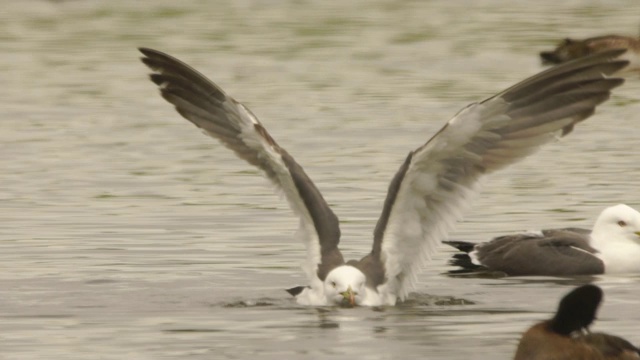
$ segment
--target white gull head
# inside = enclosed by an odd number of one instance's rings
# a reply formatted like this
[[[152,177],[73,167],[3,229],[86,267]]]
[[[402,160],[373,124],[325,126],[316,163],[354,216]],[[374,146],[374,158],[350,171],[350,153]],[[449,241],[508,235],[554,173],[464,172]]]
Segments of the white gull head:
[[[599,216],[593,228],[591,235],[591,245],[599,251],[598,256],[604,261],[606,273],[623,273],[640,272],[640,212],[624,204],[620,204],[605,209]]]
[[[361,305],[366,294],[366,277],[358,268],[348,265],[341,265],[330,271],[327,275],[323,283],[327,304],[335,304],[339,305],[343,304],[352,306],[357,305]]]

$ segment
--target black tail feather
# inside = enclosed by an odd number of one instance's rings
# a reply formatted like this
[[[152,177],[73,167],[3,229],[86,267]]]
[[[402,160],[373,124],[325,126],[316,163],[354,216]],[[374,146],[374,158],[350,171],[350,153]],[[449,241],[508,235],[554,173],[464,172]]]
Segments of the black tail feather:
[[[452,241],[443,241],[443,243],[451,246],[463,252],[468,253],[474,250],[475,245],[478,245],[475,243],[464,241],[450,240]]]
[[[464,241],[453,240],[449,241],[443,241],[443,243],[452,246],[463,253],[459,253],[453,254],[451,259],[449,260],[449,264],[460,268],[458,269],[448,271],[449,274],[466,274],[482,272],[486,272],[487,270],[484,266],[478,265],[473,263],[469,255],[469,253],[473,251],[477,243],[475,243]]]
[[[450,273],[463,273],[477,271],[485,268],[484,267],[473,263],[470,257],[467,253],[461,254],[454,254],[450,260],[449,259],[449,264],[453,266],[459,267],[462,269],[454,270],[450,271]]]

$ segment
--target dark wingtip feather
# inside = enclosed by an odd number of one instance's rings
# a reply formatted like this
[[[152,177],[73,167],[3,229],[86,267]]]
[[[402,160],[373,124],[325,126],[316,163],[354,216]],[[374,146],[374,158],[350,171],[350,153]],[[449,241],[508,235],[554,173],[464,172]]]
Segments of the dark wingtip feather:
[[[150,48],[142,47],[138,47],[138,50],[144,55],[151,58],[158,55],[162,56],[166,56],[167,55],[157,50],[152,49]]]
[[[611,62],[613,70],[614,73],[626,67],[630,64],[630,61],[626,60],[617,60]],[[621,81],[624,82],[624,81],[625,80]]]
[[[157,85],[160,86],[166,82],[166,81],[163,75],[155,73],[151,74],[149,74],[149,77],[152,82]]]
[[[594,114],[595,112],[595,107],[588,109],[578,114],[573,117],[574,121],[570,124],[564,127],[560,136],[561,137],[563,137],[569,134],[573,131],[575,124],[576,124],[588,118]],[[606,101],[609,97],[608,95],[602,102]]]
[[[539,55],[542,61],[543,65],[550,65],[557,64],[561,62],[560,60],[554,52],[550,51],[544,51],[539,53]]]
[[[145,56],[140,58],[140,59],[145,65],[154,70],[158,68],[157,60],[163,57],[167,57],[168,55],[156,50],[148,48],[140,47],[137,49]]]
[[[551,82],[558,82],[564,79],[570,79],[588,74],[593,75],[592,79],[605,79],[620,70],[629,65],[629,61],[617,58],[626,52],[626,49],[613,49],[572,60],[550,68],[531,77],[519,83],[496,95],[511,103],[530,96],[537,93],[544,88]],[[619,86],[619,84],[612,87]]]
[[[140,59],[142,63],[146,65],[150,69],[155,71],[160,68],[156,61],[153,59],[149,57],[141,57]]]
[[[308,286],[296,286],[296,287],[285,289],[289,294],[295,297],[299,295],[305,288],[308,288]]]
[[[610,79],[607,79],[611,84],[610,90],[611,89],[621,86],[623,83],[624,85],[625,79],[623,78],[608,78]],[[629,62],[627,61],[625,61],[627,64],[628,66]]]

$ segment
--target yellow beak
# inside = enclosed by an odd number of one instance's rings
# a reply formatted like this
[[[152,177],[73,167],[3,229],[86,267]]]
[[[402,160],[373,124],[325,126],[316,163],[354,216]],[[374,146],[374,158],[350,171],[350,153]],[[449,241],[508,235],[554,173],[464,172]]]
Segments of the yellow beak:
[[[355,294],[352,289],[350,285],[347,290],[341,294],[348,303],[352,306],[356,305],[355,304]]]

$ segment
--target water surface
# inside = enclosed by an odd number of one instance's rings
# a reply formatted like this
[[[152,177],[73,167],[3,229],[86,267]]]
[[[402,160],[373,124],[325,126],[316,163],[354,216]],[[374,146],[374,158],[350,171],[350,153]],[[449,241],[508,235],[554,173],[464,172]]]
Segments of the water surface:
[[[544,278],[477,279],[447,277],[447,259],[453,251],[443,247],[421,275],[417,291],[405,305],[379,309],[306,308],[297,306],[282,289],[306,283],[299,265],[304,257],[303,246],[292,239],[298,221],[259,173],[179,117],[158,95],[135,48],[143,45],[168,52],[196,67],[253,110],[271,133],[307,170],[342,221],[342,247],[347,258],[358,258],[370,250],[372,229],[379,214],[389,181],[409,150],[421,145],[464,105],[489,96],[542,69],[536,55],[566,36],[582,37],[607,33],[636,34],[640,7],[636,1],[505,2],[321,1],[31,1],[5,2],[0,17],[0,98],[2,102],[0,142],[0,260],[0,339],[3,359],[344,359],[422,358],[427,359],[507,359],[512,356],[519,334],[535,321],[549,317],[561,296],[583,280]],[[480,241],[505,232],[555,226],[590,226],[603,207],[623,202],[640,209],[637,191],[640,175],[638,119],[640,79],[632,76],[599,111],[572,134],[513,167],[487,178],[483,192],[452,238]],[[595,280],[607,293],[595,330],[614,332],[638,343],[638,277],[602,276]]]

